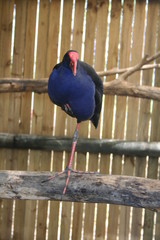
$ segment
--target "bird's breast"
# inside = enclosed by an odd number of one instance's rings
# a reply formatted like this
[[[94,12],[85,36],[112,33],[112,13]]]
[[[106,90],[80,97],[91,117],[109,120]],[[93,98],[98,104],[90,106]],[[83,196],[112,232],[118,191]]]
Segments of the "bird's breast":
[[[66,104],[67,103],[69,104],[76,118],[80,121],[86,120],[91,118],[90,117],[93,115],[95,107],[95,86],[90,76],[77,72],[76,76],[73,75],[71,71],[66,70],[65,72],[64,70],[59,73],[56,71],[52,73],[49,79],[48,88],[48,92],[51,99],[54,103]]]

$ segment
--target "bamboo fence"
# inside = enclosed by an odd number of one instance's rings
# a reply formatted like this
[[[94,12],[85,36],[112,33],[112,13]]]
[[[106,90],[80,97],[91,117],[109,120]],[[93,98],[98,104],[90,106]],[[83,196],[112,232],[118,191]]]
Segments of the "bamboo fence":
[[[145,55],[151,56],[160,51],[160,1],[128,0],[121,1],[115,0],[108,1],[104,0],[49,0],[0,0],[0,79],[21,79],[30,79],[34,80],[47,79],[55,64],[61,60],[65,52],[69,49],[75,49],[80,53],[80,58],[94,67],[97,72],[103,72],[114,68],[119,69],[129,68],[141,62]],[[160,213],[146,209],[144,204],[136,203],[134,208],[130,201],[127,206],[117,205],[121,202],[111,201],[115,205],[99,201],[85,202],[75,201],[76,196],[69,199],[66,194],[67,201],[60,201],[59,194],[57,198],[53,197],[42,200],[38,197],[34,200],[21,200],[17,198],[16,177],[24,173],[33,174],[31,179],[45,177],[47,173],[39,175],[39,172],[59,172],[65,169],[69,156],[69,151],[60,149],[45,149],[13,147],[14,144],[9,146],[0,145],[0,179],[5,181],[4,173],[11,174],[15,173],[15,178],[13,178],[12,199],[6,199],[5,194],[0,200],[0,240],[9,239],[32,240],[71,239],[98,239],[140,240],[160,239]],[[130,96],[124,96],[104,94],[101,118],[97,130],[88,122],[82,122],[80,129],[79,136],[86,141],[94,139],[98,141],[103,139],[118,140],[123,144],[124,142],[145,143],[152,144],[156,142],[159,150],[160,134],[160,102],[150,99],[134,98]],[[19,136],[41,136],[45,139],[71,138],[77,121],[65,114],[62,110],[51,103],[45,89],[43,93],[39,94],[31,91],[0,92],[0,136]],[[140,178],[148,188],[148,197],[154,182],[157,195],[153,195],[155,203],[159,195],[160,155],[149,154],[147,150],[142,155],[126,154],[126,152],[98,152],[81,150],[76,153],[74,159],[74,168],[83,171],[92,171],[104,174],[104,179],[119,179],[119,186],[124,187],[123,179],[126,185],[126,180],[128,175],[131,182],[135,181]],[[156,88],[160,88],[160,69],[155,67],[144,71],[138,71],[128,77],[127,83],[142,87],[146,86]],[[115,79],[114,75],[101,77],[106,85]],[[71,185],[76,194],[74,183],[77,187],[76,176],[73,174]],[[4,192],[8,192],[11,186],[6,183]],[[87,176],[88,184],[93,182],[92,176]],[[160,58],[153,60],[153,64],[160,64]],[[83,190],[83,173],[79,188]],[[114,193],[119,197],[119,189],[110,195],[114,197]],[[61,189],[62,182],[58,181],[57,186]],[[87,196],[91,197],[93,193],[88,191]],[[127,191],[123,196],[132,196]],[[47,185],[51,192],[51,181]],[[116,79],[120,76],[117,72]],[[127,186],[128,191],[132,190]]]

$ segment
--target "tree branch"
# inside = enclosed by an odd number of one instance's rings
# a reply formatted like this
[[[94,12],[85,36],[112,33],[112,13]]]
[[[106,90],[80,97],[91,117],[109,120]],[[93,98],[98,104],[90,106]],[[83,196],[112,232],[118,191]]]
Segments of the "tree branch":
[[[121,75],[119,76],[118,80],[123,81],[125,80],[131,75],[137,71],[139,71],[143,65],[145,65],[146,62],[147,64],[147,57],[149,56],[145,55],[143,59],[136,65],[131,68],[131,69],[125,72]]]
[[[106,82],[103,84],[104,90],[104,94],[107,95],[111,95],[126,96],[143,98],[148,99],[152,99],[158,101],[160,101],[160,88],[158,87],[142,86],[133,84],[123,80],[123,81],[118,80],[114,80],[110,82]]]
[[[0,199],[19,199],[24,200],[28,199],[33,200],[57,200],[77,202],[107,203],[123,205],[137,207],[142,208],[146,208],[158,211],[160,210],[160,181],[142,178],[125,176],[111,175],[92,174],[78,173],[71,173],[69,185],[67,189],[66,195],[62,195],[63,190],[65,183],[66,175],[64,174],[60,175],[49,181],[42,183],[46,179],[51,176],[56,176],[56,173],[40,172],[16,171],[0,171]]]
[[[125,81],[120,81],[118,79],[108,82],[103,83],[104,88],[104,94],[107,95],[112,95],[127,96],[143,98],[156,100],[160,102],[160,88],[158,87],[143,86],[137,85],[132,84],[134,83],[129,83]],[[25,79],[21,80],[15,79],[0,79],[0,93],[17,92],[34,92],[39,94],[42,93],[47,93],[48,89],[48,81],[47,79],[37,80]]]
[[[136,85],[125,80],[131,75],[137,71],[140,71],[145,64],[149,63],[154,60],[160,56],[160,52],[159,52],[154,55],[150,57],[149,58],[146,54],[144,57],[138,64],[130,68],[119,76],[119,78],[114,80],[113,81],[104,83],[104,94],[118,95],[125,96],[129,96],[150,99],[156,100],[160,101],[160,88],[156,87],[144,86]]]
[[[123,79],[124,80],[130,75],[137,71],[143,70],[147,70],[155,68],[160,68],[160,64],[155,64],[157,63],[152,64],[148,64],[151,62],[160,57],[160,51],[158,52],[152,56],[150,57],[147,56],[149,55],[145,55],[140,62],[141,63],[139,63],[134,66],[128,68],[120,69],[115,69],[109,70],[105,72],[97,72],[98,75],[102,77],[102,76],[106,76],[113,75],[118,74],[116,73],[120,74],[122,73],[121,77],[122,75],[123,77],[123,73],[124,73],[125,78],[124,76]]]
[[[130,70],[131,69],[133,68],[131,67],[127,67],[129,68],[125,68],[117,69],[119,68],[114,68],[110,70],[104,71],[100,71],[96,73],[101,77],[114,75],[119,74],[121,74],[125,72]],[[156,69],[160,69],[160,64],[155,63],[153,64],[147,64],[141,67],[140,70],[145,70]],[[137,71],[139,71],[138,69]]]
[[[31,79],[27,79],[9,78],[1,78],[0,81],[0,93],[15,92],[28,92],[43,93],[47,93],[48,91],[48,79],[35,80]]]
[[[98,72],[96,73],[100,76],[109,75],[118,73],[122,73],[119,77],[119,78],[109,82],[105,82],[104,85],[104,94],[111,95],[129,96],[150,99],[160,101],[160,88],[158,87],[144,86],[136,85],[132,83],[125,81],[128,77],[137,71],[151,69],[156,68],[160,68],[160,64],[148,64],[152,61],[153,61],[159,57],[160,57],[160,51],[154,55],[150,57],[146,55],[139,63],[134,66],[125,69],[113,70],[105,72]],[[46,93],[48,90],[48,80],[46,79],[37,80],[29,79],[14,79],[8,78],[2,79],[1,77],[0,82],[0,93],[15,92],[25,92]]]

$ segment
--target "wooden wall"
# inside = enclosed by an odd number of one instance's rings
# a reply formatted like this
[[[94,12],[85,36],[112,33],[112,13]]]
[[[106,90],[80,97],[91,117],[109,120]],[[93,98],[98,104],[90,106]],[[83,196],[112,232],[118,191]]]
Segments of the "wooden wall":
[[[121,1],[91,0],[66,0],[62,1],[54,0],[13,0],[0,0],[0,77],[11,77],[40,79],[48,77],[54,65],[61,60],[65,52],[69,49],[75,49],[79,52],[81,59],[94,66],[97,71],[107,70],[115,67],[124,68],[134,65],[139,62],[145,53],[151,55],[160,50],[160,1],[128,0]],[[21,240],[36,239],[40,240],[63,239],[106,239],[133,240],[142,239],[146,240],[155,239],[160,240],[160,215],[150,211],[128,207],[102,204],[89,204],[40,201],[22,201],[0,200],[0,240],[10,239]],[[87,122],[81,123],[79,137],[87,137],[151,141],[160,141],[160,103],[142,99],[135,99],[128,97],[104,96],[103,103],[103,109],[99,126],[96,130]],[[47,94],[19,93],[0,94],[0,132],[35,134],[39,135],[72,136],[76,122],[51,103]],[[105,174],[121,174],[152,178],[159,178],[159,167],[160,159],[145,157],[132,157],[98,154],[100,155],[77,153],[75,157],[75,167],[80,170],[99,171]],[[10,170],[61,171],[68,161],[69,153],[65,152],[60,153],[56,152],[0,149],[0,169]],[[152,70],[144,72],[138,72],[131,76],[128,81],[145,85],[160,86],[160,70]],[[103,81],[111,81],[114,77],[106,77]]]

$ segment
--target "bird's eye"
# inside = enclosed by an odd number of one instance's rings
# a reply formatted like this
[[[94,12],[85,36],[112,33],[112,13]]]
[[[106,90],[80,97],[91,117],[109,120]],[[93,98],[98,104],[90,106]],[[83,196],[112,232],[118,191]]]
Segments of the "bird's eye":
[[[73,62],[70,62],[70,66],[72,69],[73,65]]]

